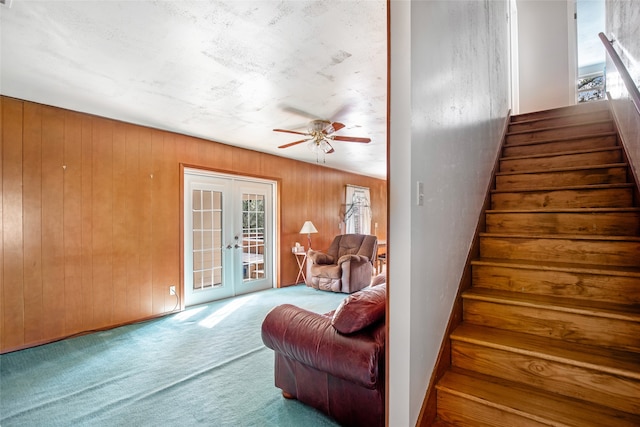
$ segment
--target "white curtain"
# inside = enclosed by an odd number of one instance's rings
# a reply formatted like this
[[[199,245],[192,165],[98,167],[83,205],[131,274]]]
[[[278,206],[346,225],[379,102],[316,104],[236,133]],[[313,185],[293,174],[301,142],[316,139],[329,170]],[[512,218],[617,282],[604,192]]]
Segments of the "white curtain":
[[[349,185],[346,185],[346,192],[345,231],[348,234],[371,234],[371,217],[372,215],[369,188]]]

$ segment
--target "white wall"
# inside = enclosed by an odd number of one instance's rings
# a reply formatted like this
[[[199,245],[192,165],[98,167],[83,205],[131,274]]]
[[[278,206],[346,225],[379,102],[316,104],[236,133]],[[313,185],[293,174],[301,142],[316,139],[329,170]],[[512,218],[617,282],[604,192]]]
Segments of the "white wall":
[[[523,113],[575,104],[574,76],[576,72],[575,49],[570,53],[569,43],[575,43],[575,37],[570,41],[569,22],[569,1],[572,5],[572,0],[517,0],[518,15],[519,95],[519,112]]]
[[[509,107],[509,51],[508,0],[443,1],[394,1],[390,2],[391,24],[390,159],[389,198],[391,223],[389,233],[389,325],[390,329],[389,426],[412,426],[416,423],[449,317],[490,177]],[[424,185],[424,206],[416,206],[416,184],[420,180]]]
[[[636,84],[640,84],[640,2],[625,0],[606,0],[605,6],[606,12],[606,32],[607,36],[615,36],[616,42],[624,51],[624,61],[629,69]]]
[[[615,39],[614,46],[628,70],[637,87],[640,83],[640,25],[640,2],[624,0],[606,0],[606,34],[609,39]],[[613,97],[612,104],[615,110],[622,135],[636,175],[640,177],[640,119],[638,113],[628,97],[628,94],[613,64],[607,55],[606,80],[607,90]]]

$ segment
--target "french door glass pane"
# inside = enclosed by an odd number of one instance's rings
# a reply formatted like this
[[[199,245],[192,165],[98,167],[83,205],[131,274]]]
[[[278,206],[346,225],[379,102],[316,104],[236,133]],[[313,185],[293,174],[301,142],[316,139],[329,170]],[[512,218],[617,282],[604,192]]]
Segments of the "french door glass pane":
[[[242,200],[243,242],[243,280],[246,281],[250,280],[261,279],[265,277],[264,255],[265,241],[265,200],[264,195],[244,193]]]
[[[193,291],[222,286],[222,193],[217,191],[203,190],[193,190],[192,197],[193,241]]]

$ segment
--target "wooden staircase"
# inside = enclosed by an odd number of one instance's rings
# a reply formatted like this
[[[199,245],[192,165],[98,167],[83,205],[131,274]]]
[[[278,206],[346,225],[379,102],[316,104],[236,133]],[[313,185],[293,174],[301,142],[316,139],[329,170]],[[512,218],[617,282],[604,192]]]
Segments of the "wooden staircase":
[[[594,103],[512,117],[491,196],[491,207],[485,214],[486,230],[479,235],[479,258],[472,261],[472,286],[463,293],[463,322],[451,333],[451,367],[437,384],[437,426],[640,426],[640,209],[637,202],[637,190],[616,133],[607,102]]]

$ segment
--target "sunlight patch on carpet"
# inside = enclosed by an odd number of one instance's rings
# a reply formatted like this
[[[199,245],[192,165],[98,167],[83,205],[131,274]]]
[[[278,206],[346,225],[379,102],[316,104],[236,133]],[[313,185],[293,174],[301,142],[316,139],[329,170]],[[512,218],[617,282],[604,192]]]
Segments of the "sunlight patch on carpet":
[[[255,295],[253,295],[231,300],[225,305],[219,309],[215,311],[210,315],[199,323],[199,325],[208,328],[212,328],[218,324],[227,317],[234,312],[244,305],[251,301]]]
[[[185,309],[185,311],[178,313],[173,316],[173,319],[177,321],[184,321],[196,315],[207,308],[207,306],[200,306],[198,307]]]

